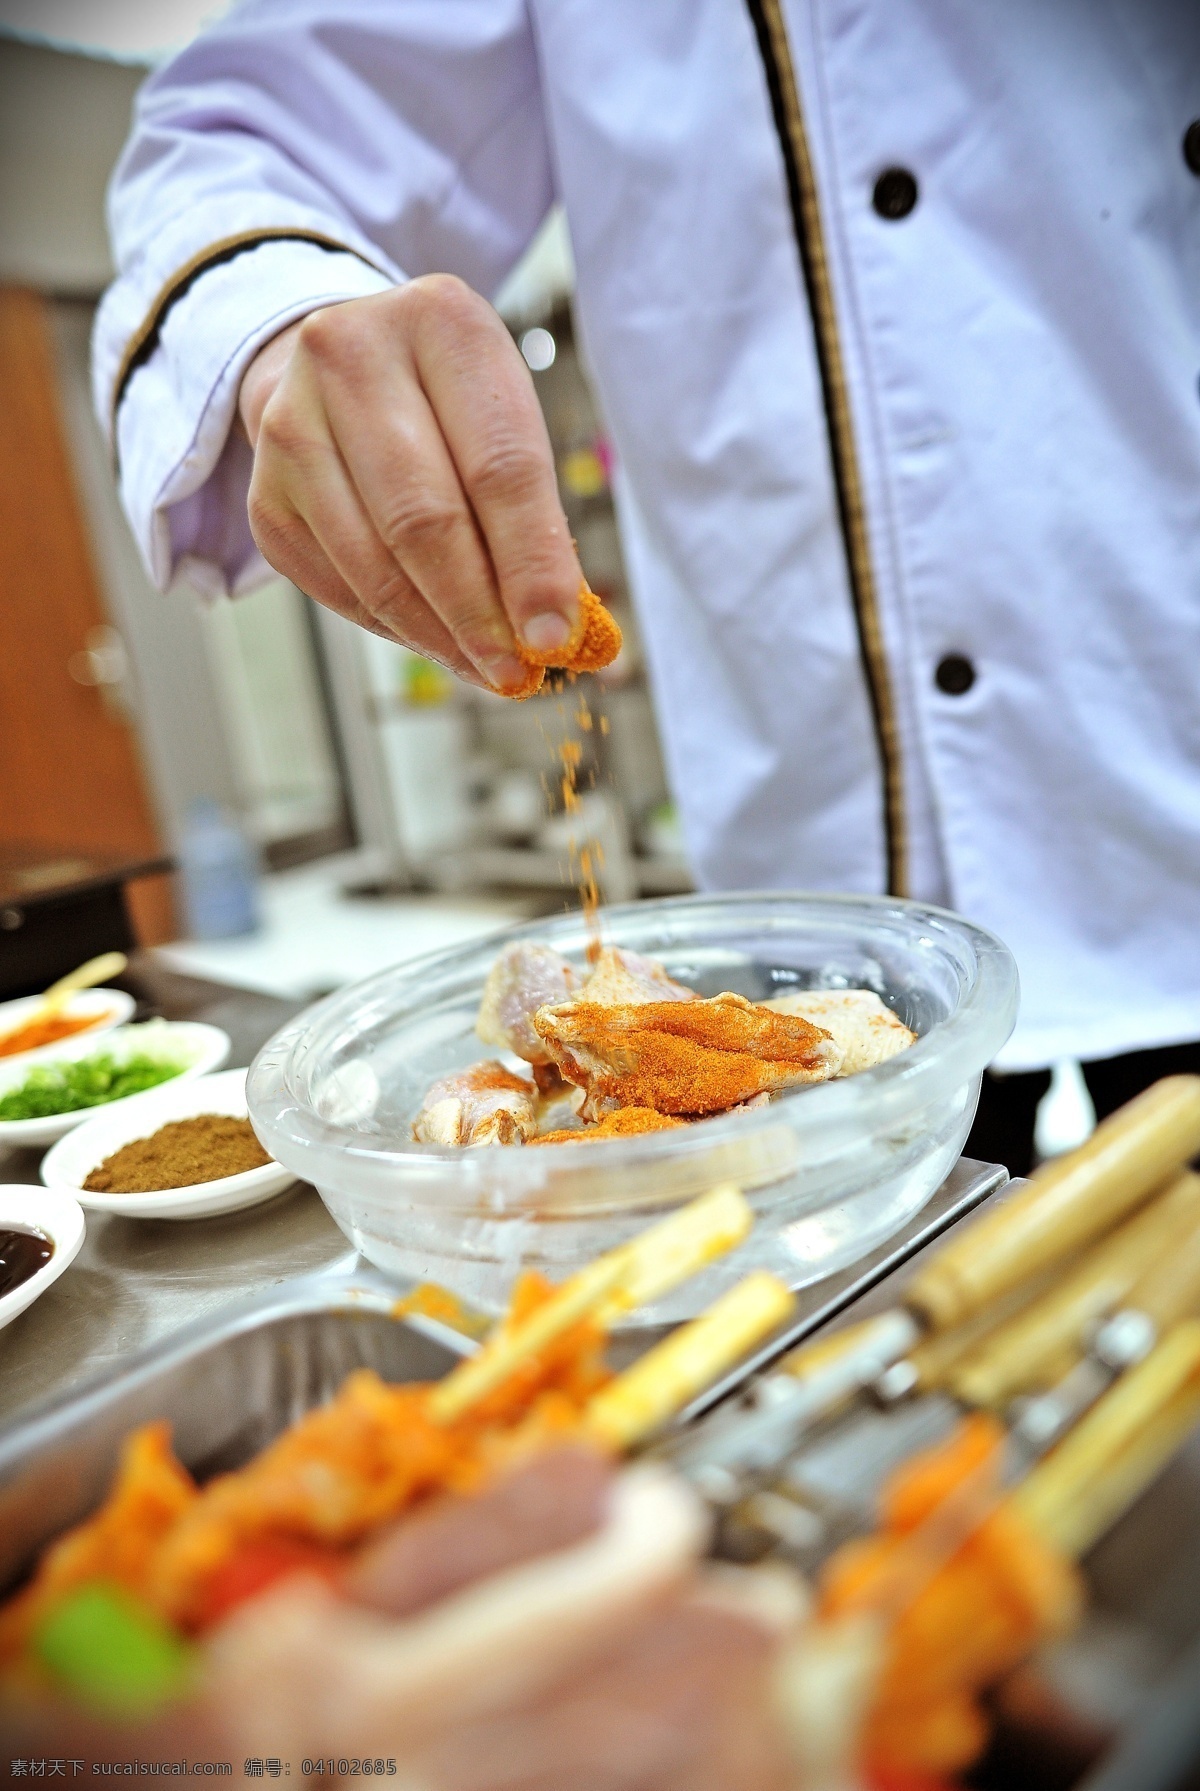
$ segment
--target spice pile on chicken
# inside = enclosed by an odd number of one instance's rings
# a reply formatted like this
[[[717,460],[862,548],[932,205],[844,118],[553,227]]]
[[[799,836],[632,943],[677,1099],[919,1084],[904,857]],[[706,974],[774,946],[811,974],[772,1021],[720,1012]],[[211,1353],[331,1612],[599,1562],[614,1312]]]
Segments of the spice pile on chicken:
[[[730,991],[706,999],[670,977],[662,964],[628,950],[605,946],[586,978],[563,956],[543,944],[517,942],[500,954],[487,980],[475,1028],[480,1038],[528,1064],[530,1075],[518,1074],[497,1059],[484,1060],[440,1078],[428,1090],[412,1128],[415,1141],[443,1146],[532,1145],[590,1141],[669,1129],[709,1116],[764,1103],[794,1086],[860,1073],[908,1048],[916,1035],[868,989],[794,991],[757,1003]]]

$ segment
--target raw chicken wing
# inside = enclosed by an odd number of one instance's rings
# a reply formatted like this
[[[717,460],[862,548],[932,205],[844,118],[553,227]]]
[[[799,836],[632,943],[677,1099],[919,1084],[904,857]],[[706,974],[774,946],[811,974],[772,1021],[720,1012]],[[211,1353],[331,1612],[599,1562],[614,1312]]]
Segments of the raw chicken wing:
[[[805,990],[773,998],[761,1004],[776,1012],[801,1016],[827,1031],[842,1049],[844,1056],[840,1076],[849,1076],[888,1060],[914,1043],[916,1036],[870,989]]]
[[[438,1079],[429,1089],[411,1130],[415,1142],[455,1146],[518,1145],[534,1135],[537,1128],[537,1092],[533,1085],[494,1060],[486,1060]]]
[[[698,998],[693,990],[672,980],[660,963],[631,951],[607,947],[600,951],[594,969],[579,992],[579,1000],[607,1006],[628,1005],[647,1002],[692,1001]]]
[[[505,949],[495,962],[486,982],[476,1023],[476,1033],[483,1042],[509,1050],[533,1065],[550,1063],[552,1055],[533,1027],[533,1016],[539,1007],[569,999],[580,987],[580,978],[571,964],[555,950],[537,943],[517,942]]]

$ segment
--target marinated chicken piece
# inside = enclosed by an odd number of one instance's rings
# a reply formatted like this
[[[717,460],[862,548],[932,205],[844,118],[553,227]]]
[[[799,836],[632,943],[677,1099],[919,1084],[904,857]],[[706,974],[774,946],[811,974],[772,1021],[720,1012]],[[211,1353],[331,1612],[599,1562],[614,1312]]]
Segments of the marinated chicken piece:
[[[592,973],[579,991],[579,999],[606,1006],[630,1005],[640,1003],[674,1001],[694,1001],[698,998],[693,990],[672,980],[660,963],[632,951],[606,947],[601,950]]]
[[[580,978],[572,965],[551,947],[529,942],[516,942],[505,949],[496,960],[486,982],[475,1029],[482,1042],[508,1050],[535,1066],[551,1062],[550,1052],[533,1027],[533,1016],[539,1007],[571,998],[580,989]]]
[[[614,661],[622,647],[622,635],[619,625],[596,594],[582,581],[578,592],[579,614],[575,630],[564,646],[549,653],[539,653],[517,640],[517,651],[527,668],[526,678],[522,686],[504,693],[515,700],[524,700],[534,695],[541,689],[547,670],[563,670],[574,674],[600,670]]]
[[[912,1045],[917,1037],[882,1001],[875,992],[865,989],[844,990],[805,990],[773,998],[761,1004],[776,1012],[801,1016],[827,1031],[841,1048],[844,1054],[839,1076],[846,1077],[886,1061]]]
[[[708,1000],[652,1002],[609,1007],[582,998],[538,1011],[534,1026],[552,1048],[564,1075],[589,1091],[584,1114],[595,1119],[617,1107],[644,1106],[672,1115],[701,1115],[725,1111],[760,1094],[833,1077],[841,1067],[842,1052],[828,1033],[799,1016],[778,1014],[730,992]]]
[[[454,1146],[480,1146],[521,1144],[537,1131],[537,1091],[533,1085],[494,1060],[486,1060],[438,1079],[427,1092],[421,1110],[412,1124],[412,1136],[416,1142]]]

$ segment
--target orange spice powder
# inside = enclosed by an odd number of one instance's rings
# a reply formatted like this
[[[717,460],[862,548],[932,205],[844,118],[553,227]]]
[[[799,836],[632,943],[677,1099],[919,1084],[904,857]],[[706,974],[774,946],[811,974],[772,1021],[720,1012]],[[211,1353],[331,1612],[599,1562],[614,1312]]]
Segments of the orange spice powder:
[[[661,1113],[689,1116],[723,1111],[766,1091],[802,1080],[795,1070],[810,1071],[814,1080],[823,1078],[824,1069],[820,1046],[830,1035],[798,1016],[785,1015],[733,998],[700,1002],[652,1003],[616,1008],[583,1001],[570,1004],[570,1035],[555,1039],[556,1054],[568,1079],[588,1088],[592,1099],[614,1100],[624,1107],[650,1107]],[[583,1055],[608,1059],[611,1069],[585,1065],[574,1055],[573,1046]]]
[[[607,1116],[596,1124],[579,1129],[565,1129],[548,1132],[529,1141],[533,1145],[592,1142],[596,1140],[640,1135],[683,1127],[687,1122],[646,1107],[625,1107]]]

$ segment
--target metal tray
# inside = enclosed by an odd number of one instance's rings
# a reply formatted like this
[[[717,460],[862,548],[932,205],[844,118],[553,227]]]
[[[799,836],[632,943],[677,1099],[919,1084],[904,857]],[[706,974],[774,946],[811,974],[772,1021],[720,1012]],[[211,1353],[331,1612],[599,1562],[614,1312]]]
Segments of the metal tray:
[[[474,1346],[470,1338],[428,1318],[393,1318],[398,1288],[370,1265],[350,1264],[292,1280],[205,1317],[146,1350],[119,1371],[58,1397],[0,1436],[0,1593],[26,1570],[45,1543],[96,1508],[109,1485],[122,1439],[133,1428],[159,1417],[171,1421],[175,1449],[188,1470],[202,1478],[245,1461],[305,1411],[329,1399],[352,1369],[369,1365],[390,1381],[437,1378]],[[695,1405],[698,1411],[748,1378],[759,1366],[851,1304],[997,1189],[1006,1177],[999,1167],[962,1160],[920,1214],[856,1265],[800,1293],[800,1315],[786,1332]],[[614,1339],[609,1358],[620,1368],[662,1332],[624,1332]]]
[[[467,1338],[437,1322],[416,1316],[393,1318],[396,1289],[368,1271],[341,1281],[320,1275],[296,1280],[180,1331],[168,1345],[156,1345],[119,1374],[45,1408],[0,1440],[0,1592],[20,1577],[48,1541],[89,1514],[101,1501],[111,1480],[121,1443],[130,1430],[157,1418],[171,1421],[175,1450],[189,1470],[201,1479],[244,1463],[306,1411],[330,1399],[351,1371],[368,1366],[390,1382],[437,1379],[474,1347]]]

